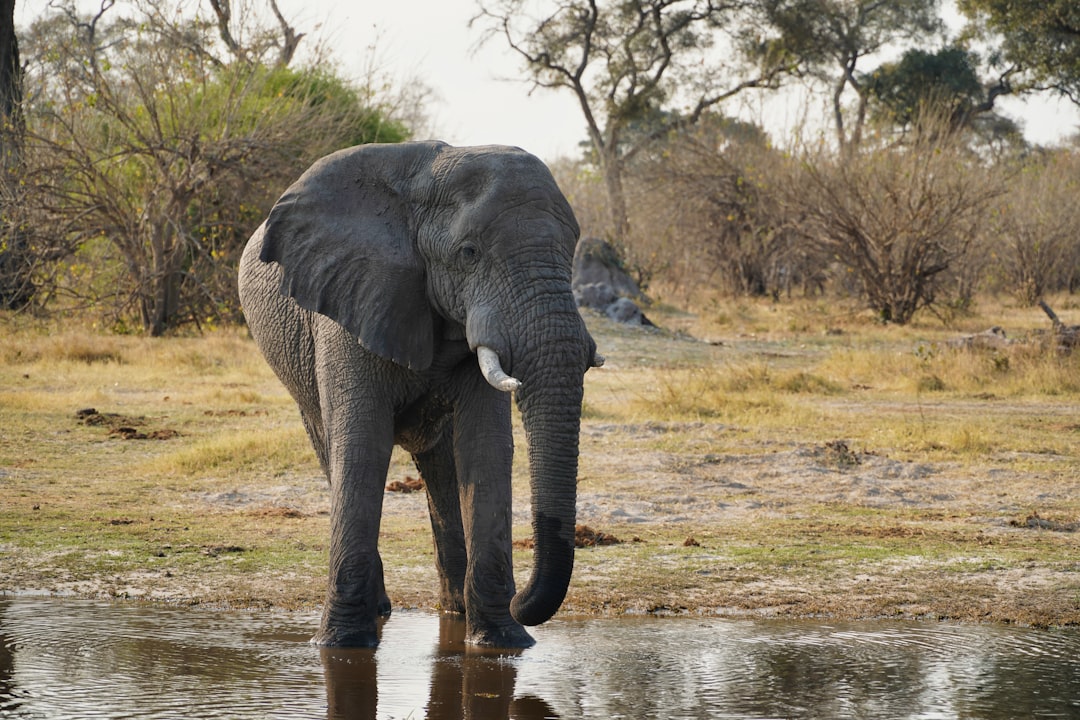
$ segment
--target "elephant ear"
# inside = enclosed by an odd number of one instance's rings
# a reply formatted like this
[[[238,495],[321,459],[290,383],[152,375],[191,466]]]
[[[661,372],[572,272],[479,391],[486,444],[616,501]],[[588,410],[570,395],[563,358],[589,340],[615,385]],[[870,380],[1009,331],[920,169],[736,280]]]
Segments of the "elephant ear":
[[[389,184],[366,177],[361,153],[354,149],[329,156],[310,168],[277,202],[266,221],[261,260],[278,263],[283,270],[281,292],[293,298],[299,306],[331,318],[353,334],[367,350],[410,369],[423,370],[430,366],[434,349],[434,317],[426,296],[425,268],[414,244],[410,210],[404,200]]]

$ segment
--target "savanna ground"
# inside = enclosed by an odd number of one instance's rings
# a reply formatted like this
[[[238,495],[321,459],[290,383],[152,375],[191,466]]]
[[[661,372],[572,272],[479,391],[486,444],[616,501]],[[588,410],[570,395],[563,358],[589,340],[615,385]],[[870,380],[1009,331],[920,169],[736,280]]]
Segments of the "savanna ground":
[[[988,300],[973,314],[945,325],[932,317],[905,327],[882,326],[834,301],[729,302],[693,315],[659,307],[648,313],[664,330],[626,328],[586,315],[608,364],[587,374],[581,445],[578,522],[621,543],[580,548],[563,614],[698,613],[714,615],[853,618],[908,617],[1020,623],[1039,626],[1080,624],[1080,355],[1062,356],[1035,340],[996,350],[949,350],[946,341],[997,324],[1018,340],[1050,327],[1041,310]],[[194,604],[304,608],[317,605],[324,595],[329,506],[327,490],[293,404],[242,329],[223,330],[198,338],[151,339],[98,334],[73,327],[41,327],[18,318],[5,321],[0,357],[0,593],[33,592]],[[435,607],[437,586],[424,493],[386,492],[381,544],[389,593],[396,606]],[[530,537],[524,439],[518,422],[515,468],[515,539]],[[405,483],[416,474],[407,454],[395,456],[388,481]],[[1080,322],[1076,300],[1050,300],[1066,324]],[[527,542],[517,542],[514,567],[524,577],[533,559]]]

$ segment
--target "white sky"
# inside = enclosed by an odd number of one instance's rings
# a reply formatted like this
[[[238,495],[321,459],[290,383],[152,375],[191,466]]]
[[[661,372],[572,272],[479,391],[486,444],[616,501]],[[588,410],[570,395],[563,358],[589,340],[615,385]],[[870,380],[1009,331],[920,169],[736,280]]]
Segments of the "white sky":
[[[322,28],[311,32],[327,38],[346,72],[362,73],[371,55],[370,46],[376,44],[379,63],[396,82],[419,76],[436,92],[440,101],[428,110],[439,138],[455,144],[516,144],[548,161],[566,155],[578,156],[578,144],[586,138],[585,124],[575,99],[567,91],[535,90],[524,80],[523,65],[498,36],[477,50],[481,29],[467,27],[477,10],[476,0],[384,0],[359,3],[342,0],[279,0],[279,7],[298,29]],[[1001,112],[1022,121],[1028,140],[1049,144],[1080,130],[1080,112],[1070,102],[1053,100],[1004,98],[997,101]],[[749,93],[742,101],[741,115],[760,123],[774,133],[801,120],[807,111],[811,122],[824,122],[827,118],[819,108],[801,109],[780,101],[763,102]],[[734,106],[724,109],[734,115]]]
[[[577,144],[585,138],[584,119],[571,94],[538,89],[531,93],[520,62],[498,37],[477,49],[480,31],[467,26],[477,9],[476,0],[279,0],[279,7],[297,30],[308,33],[300,48],[320,37],[329,43],[343,73],[360,78],[374,62],[395,85],[419,77],[436,92],[435,102],[426,109],[437,138],[456,144],[515,144],[547,160],[578,153]],[[1048,144],[1078,131],[1080,113],[1068,102],[1006,98],[998,103],[1003,112],[1022,120],[1029,140]],[[743,113],[775,133],[805,112],[811,122],[822,122],[826,117],[820,108],[801,109],[779,102],[760,103],[748,95]],[[46,7],[48,0],[17,0],[16,23],[23,23]]]
[[[469,20],[477,11],[475,0],[388,0],[356,2],[341,0],[279,0],[279,8],[298,30],[307,29],[327,39],[345,72],[361,76],[371,61],[373,44],[376,63],[397,84],[418,77],[435,92],[437,102],[426,109],[439,139],[458,145],[493,144],[517,145],[547,160],[578,153],[577,144],[586,137],[584,120],[572,95],[539,89],[530,94],[530,85],[523,81],[522,65],[498,37],[478,48],[480,28],[469,29]]]

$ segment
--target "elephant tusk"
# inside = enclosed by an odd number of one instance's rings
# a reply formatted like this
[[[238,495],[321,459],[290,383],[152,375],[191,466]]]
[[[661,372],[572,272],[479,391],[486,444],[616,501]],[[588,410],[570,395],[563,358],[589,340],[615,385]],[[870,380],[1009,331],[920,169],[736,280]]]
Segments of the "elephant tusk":
[[[598,353],[595,353],[590,367],[598,368],[603,366],[607,359],[602,355]]]
[[[520,381],[506,374],[503,370],[497,353],[488,347],[478,346],[477,351],[478,363],[481,371],[489,384],[496,389],[505,392],[516,391],[521,385]]]

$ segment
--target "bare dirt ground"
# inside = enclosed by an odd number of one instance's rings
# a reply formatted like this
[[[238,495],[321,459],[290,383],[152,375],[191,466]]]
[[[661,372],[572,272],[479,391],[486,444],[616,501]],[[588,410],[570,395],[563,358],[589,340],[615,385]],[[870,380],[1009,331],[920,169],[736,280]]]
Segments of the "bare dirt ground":
[[[616,463],[625,477],[617,490],[591,492],[585,481],[579,499],[579,518],[621,538],[640,537],[659,546],[657,555],[668,556],[672,571],[669,583],[651,573],[641,574],[662,592],[614,593],[612,599],[590,598],[587,591],[571,593],[571,604],[627,611],[693,612],[726,615],[865,617],[924,617],[1015,622],[1038,625],[1080,623],[1080,544],[1075,517],[1067,513],[1049,520],[1036,511],[1080,497],[1080,481],[1065,482],[1009,467],[1016,458],[1000,456],[987,466],[905,461],[851,449],[843,440],[810,445],[795,442],[757,443],[741,452],[670,452],[636,449],[671,431],[701,438],[703,443],[732,429],[706,423],[672,426],[661,423],[632,426],[588,425],[584,433],[594,461]],[[586,558],[581,576],[632,571],[633,555],[622,569]],[[626,435],[636,441],[621,444],[617,456],[602,453],[606,438]]]
[[[1080,624],[1080,542],[1074,517],[1037,512],[1080,494],[1080,483],[1043,485],[1028,472],[1007,467],[1016,458],[998,457],[991,467],[974,468],[958,464],[903,461],[852,449],[843,441],[822,444],[756,443],[742,452],[707,452],[710,442],[734,430],[707,422],[622,424],[595,421],[584,423],[578,514],[588,547],[582,547],[563,614],[698,614],[739,617],[922,618],[1004,622],[1040,626]],[[324,586],[322,564],[329,500],[322,476],[309,474],[185,493],[179,503],[206,516],[254,523],[269,543],[298,542],[312,552],[290,568],[240,569],[253,544],[207,543],[166,547],[165,554],[199,553],[202,563],[162,573],[148,567],[67,580],[44,571],[51,592],[181,602],[306,607],[319,604]],[[396,468],[384,500],[384,552],[389,590],[396,605],[436,608],[437,596],[423,491],[402,492],[399,486],[416,482],[404,460]],[[531,562],[528,510],[523,486],[515,511],[519,572],[524,577]],[[0,587],[26,587],[33,569],[15,564],[0,572]],[[704,450],[696,453],[655,449],[654,443],[675,436]]]

